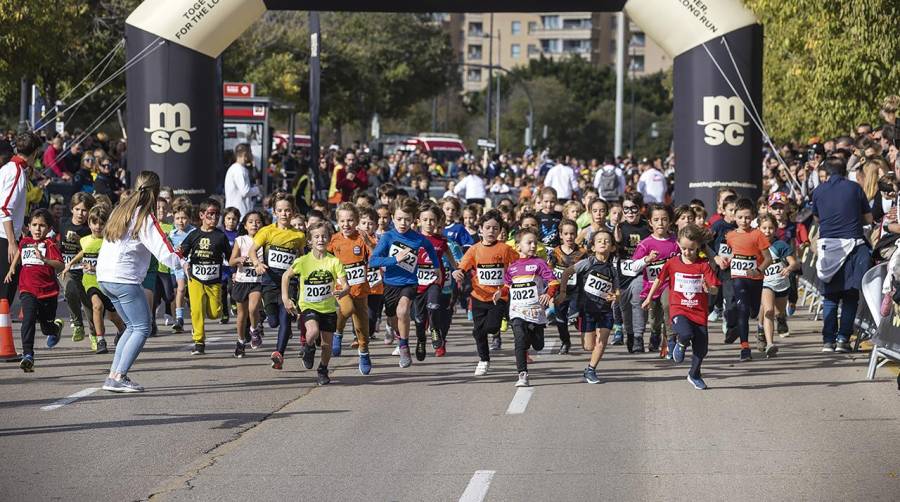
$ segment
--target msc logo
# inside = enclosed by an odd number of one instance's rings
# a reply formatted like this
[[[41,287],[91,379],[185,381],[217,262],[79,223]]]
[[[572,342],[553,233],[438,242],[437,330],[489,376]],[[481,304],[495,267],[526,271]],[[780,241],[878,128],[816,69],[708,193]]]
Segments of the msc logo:
[[[150,136],[151,143],[150,148],[154,153],[163,154],[171,150],[177,153],[186,153],[190,147],[190,133],[196,130],[191,124],[191,115],[190,108],[184,103],[149,104],[149,128],[144,129]]]
[[[705,136],[704,140],[708,145],[717,146],[725,142],[732,146],[740,146],[744,141],[744,127],[750,124],[745,121],[745,110],[740,98],[734,96],[730,97],[720,96],[705,96],[703,100],[703,120],[696,122],[704,127]]]

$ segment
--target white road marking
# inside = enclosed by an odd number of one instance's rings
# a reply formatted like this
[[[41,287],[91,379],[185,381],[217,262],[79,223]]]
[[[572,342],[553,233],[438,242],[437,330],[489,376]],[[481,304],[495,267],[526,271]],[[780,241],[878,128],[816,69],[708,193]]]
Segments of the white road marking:
[[[218,342],[222,340],[222,338],[218,337],[212,337],[206,339],[205,344],[207,345]],[[182,350],[193,350],[194,346],[193,342],[187,346]]]
[[[55,410],[71,403],[79,399],[91,395],[100,389],[98,388],[87,388],[59,400],[49,405],[41,407],[41,411],[50,411]]]
[[[534,392],[534,387],[521,387],[517,389],[515,394],[506,411],[507,415],[523,414]]]
[[[459,501],[462,502],[482,502],[486,496],[493,477],[496,471],[480,470],[474,473]]]

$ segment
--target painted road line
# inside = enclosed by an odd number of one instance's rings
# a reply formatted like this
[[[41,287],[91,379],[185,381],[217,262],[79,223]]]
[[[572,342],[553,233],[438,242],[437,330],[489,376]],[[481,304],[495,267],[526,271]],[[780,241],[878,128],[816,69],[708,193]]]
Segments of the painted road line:
[[[496,471],[484,470],[480,470],[475,472],[459,500],[461,502],[479,502],[483,501],[487,494],[491,481]]]
[[[73,394],[57,401],[49,405],[41,407],[41,411],[50,411],[55,410],[71,403],[79,399],[91,395],[100,389],[98,388],[87,388]]]
[[[205,345],[207,345],[218,342],[222,340],[222,338],[218,337],[210,337],[212,338],[207,338],[205,341]],[[187,346],[182,350],[193,350],[194,346],[193,342]]]
[[[523,414],[534,392],[534,387],[521,387],[517,389],[515,394],[506,411],[507,415]]]

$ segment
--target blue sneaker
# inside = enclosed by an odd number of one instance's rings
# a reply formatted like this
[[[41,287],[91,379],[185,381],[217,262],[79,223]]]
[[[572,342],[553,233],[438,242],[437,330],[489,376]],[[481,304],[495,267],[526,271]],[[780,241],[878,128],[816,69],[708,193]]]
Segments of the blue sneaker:
[[[668,340],[667,343],[667,348],[666,359],[669,360],[673,360],[673,353],[677,344],[674,340]]]
[[[48,336],[46,340],[46,344],[47,348],[52,348],[56,346],[59,342],[61,337],[57,334],[53,334]]]
[[[688,375],[687,380],[692,384],[695,389],[700,390],[705,390],[708,388],[702,378],[694,378]]]
[[[686,346],[679,342],[675,344],[673,349],[671,353],[672,359],[675,363],[683,363],[685,356],[685,352]]]
[[[337,357],[341,356],[342,344],[342,335],[338,334],[334,334],[332,342],[332,356]]]
[[[615,324],[613,327],[613,336],[611,344],[614,345],[622,345],[624,337],[621,324]]]
[[[786,308],[786,312],[787,316],[791,317],[795,315],[796,309],[796,304],[790,303],[789,302]]]
[[[27,354],[22,357],[19,367],[26,373],[29,373],[35,371],[33,370],[34,362],[33,355]]]
[[[595,369],[588,366],[584,371],[583,375],[586,382],[590,384],[599,384],[601,380],[597,377]]]
[[[359,352],[359,362],[358,369],[361,375],[368,375],[371,371],[372,368],[370,356],[368,352]]]

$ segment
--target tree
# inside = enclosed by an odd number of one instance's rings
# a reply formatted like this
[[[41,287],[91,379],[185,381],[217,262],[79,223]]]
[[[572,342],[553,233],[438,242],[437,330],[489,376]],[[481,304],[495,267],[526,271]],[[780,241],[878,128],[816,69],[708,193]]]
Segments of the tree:
[[[878,112],[884,97],[900,92],[900,66],[896,63],[900,48],[900,3],[894,0],[871,0],[862,2],[783,0],[748,0],[747,4],[756,13],[765,30],[763,113],[770,135],[782,139],[805,139],[812,135],[833,136],[849,133],[856,124],[865,122],[880,125],[881,121]]]

